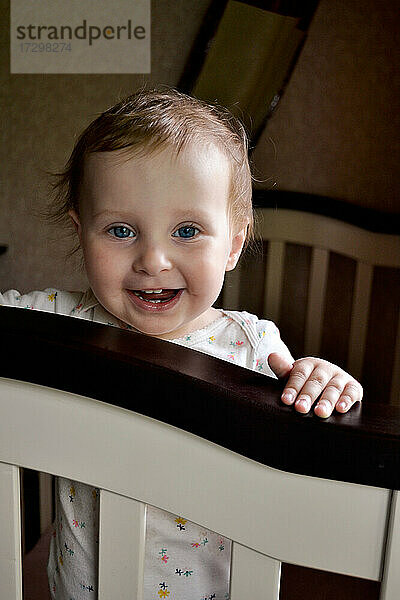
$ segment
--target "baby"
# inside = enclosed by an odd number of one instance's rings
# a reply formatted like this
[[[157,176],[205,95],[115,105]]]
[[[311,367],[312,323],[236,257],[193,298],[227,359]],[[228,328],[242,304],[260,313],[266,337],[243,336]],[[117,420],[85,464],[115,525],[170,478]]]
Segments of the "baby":
[[[101,114],[81,135],[56,186],[54,218],[71,219],[78,235],[90,288],[83,294],[50,289],[23,295],[11,289],[0,297],[0,303],[55,312],[129,329],[195,349],[267,375],[288,378],[281,400],[303,414],[313,409],[318,417],[329,417],[333,410],[343,413],[363,397],[361,385],[340,368],[321,359],[309,357],[294,361],[274,324],[246,312],[213,308],[223,285],[225,272],[234,269],[243,250],[253,241],[252,180],[248,159],[246,134],[241,124],[226,109],[205,103],[173,90],[140,90]],[[225,599],[229,597],[230,541],[184,519],[155,508],[147,507],[144,600],[167,597],[171,600]],[[56,484],[56,519],[48,566],[49,582],[52,598],[59,600],[97,598],[98,489],[58,477]]]

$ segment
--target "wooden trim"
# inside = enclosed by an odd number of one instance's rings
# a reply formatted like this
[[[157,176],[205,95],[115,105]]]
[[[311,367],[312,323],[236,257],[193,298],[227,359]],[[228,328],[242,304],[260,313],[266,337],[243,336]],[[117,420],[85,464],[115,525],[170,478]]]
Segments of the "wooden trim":
[[[69,317],[11,307],[0,307],[0,328],[3,344],[7,351],[1,363],[0,376],[35,383],[104,401],[157,419],[197,435],[268,466],[289,472],[392,489],[400,489],[400,406],[380,404],[378,396],[345,414],[336,414],[325,421],[311,414],[301,416],[280,402],[282,383],[260,374],[197,351],[151,337]],[[168,402],[159,402],[159,392],[164,389],[174,389],[176,393],[168,395]],[[133,381],[133,373],[136,394],[126,394],[127,381]],[[27,359],[21,362],[21,354]]]

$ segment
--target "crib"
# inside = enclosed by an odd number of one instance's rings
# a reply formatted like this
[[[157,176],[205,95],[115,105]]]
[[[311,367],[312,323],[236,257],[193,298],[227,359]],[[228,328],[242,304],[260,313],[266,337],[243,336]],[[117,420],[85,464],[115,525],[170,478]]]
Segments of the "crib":
[[[282,383],[219,359],[163,341],[98,324],[40,312],[2,307],[0,314],[1,337],[7,350],[1,365],[0,396],[0,532],[1,536],[0,573],[1,598],[21,600],[21,529],[19,472],[22,467],[66,477],[100,488],[99,598],[141,599],[146,508],[148,504],[173,512],[232,539],[231,599],[277,600],[279,593],[281,561],[382,582],[380,599],[397,600],[400,588],[400,500],[400,407],[368,402],[345,415],[338,414],[325,421],[311,415],[299,416],[278,401]],[[64,364],[72,365],[77,377],[70,378]],[[22,367],[18,359],[22,347],[27,358]]]

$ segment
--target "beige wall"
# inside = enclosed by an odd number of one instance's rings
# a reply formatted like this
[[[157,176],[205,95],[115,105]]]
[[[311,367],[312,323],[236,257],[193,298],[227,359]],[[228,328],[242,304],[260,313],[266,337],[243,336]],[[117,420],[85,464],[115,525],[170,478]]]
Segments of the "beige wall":
[[[284,95],[255,150],[254,159],[258,175],[264,182],[258,187],[269,187],[275,180],[279,189],[314,193],[340,198],[359,205],[394,212],[400,212],[399,141],[400,122],[399,111],[400,85],[399,0],[321,0],[309,30],[308,38]]]
[[[197,0],[191,3],[184,0],[152,0],[152,75],[15,75],[9,75],[9,0],[0,0],[1,22],[0,66],[2,90],[3,141],[1,145],[2,185],[0,193],[0,242],[9,245],[8,252],[0,257],[0,290],[15,288],[21,292],[53,286],[70,290],[86,288],[86,279],[76,271],[76,261],[64,259],[65,249],[71,246],[59,240],[60,232],[44,223],[35,213],[44,207],[46,200],[46,179],[43,170],[59,170],[70,154],[77,134],[99,113],[133,91],[144,83],[176,85],[183,69],[190,49],[210,0]]]

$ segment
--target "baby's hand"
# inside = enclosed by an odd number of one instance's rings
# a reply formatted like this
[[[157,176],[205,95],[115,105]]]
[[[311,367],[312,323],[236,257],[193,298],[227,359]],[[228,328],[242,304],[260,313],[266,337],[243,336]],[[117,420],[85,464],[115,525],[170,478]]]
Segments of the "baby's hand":
[[[269,365],[278,378],[289,377],[281,397],[282,401],[288,405],[294,404],[295,410],[301,413],[308,413],[316,400],[320,397],[314,408],[315,415],[325,418],[330,417],[335,407],[338,412],[346,413],[357,401],[361,402],[363,394],[362,386],[346,372],[337,366],[322,359],[310,357],[300,359],[291,364],[282,356],[277,353],[272,353],[268,359]]]

